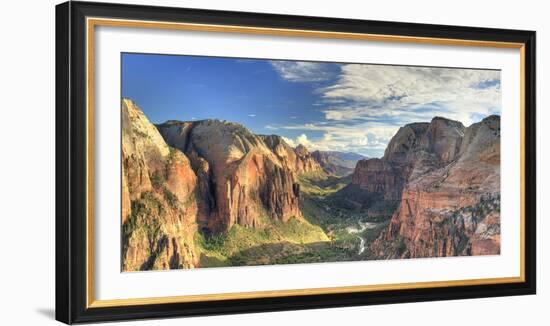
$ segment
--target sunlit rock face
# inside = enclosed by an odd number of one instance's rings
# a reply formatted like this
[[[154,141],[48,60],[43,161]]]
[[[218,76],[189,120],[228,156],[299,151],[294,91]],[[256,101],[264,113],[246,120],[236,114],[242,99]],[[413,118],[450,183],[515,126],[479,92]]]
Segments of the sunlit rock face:
[[[167,143],[183,152],[190,158],[193,169],[198,177],[198,192],[200,198],[198,220],[201,227],[212,232],[227,230],[234,224],[250,227],[257,227],[261,225],[264,218],[286,221],[292,217],[300,218],[302,214],[299,208],[300,190],[296,177],[302,173],[319,172],[323,170],[304,146],[299,146],[295,149],[289,146],[281,137],[273,135],[266,136],[253,134],[247,128],[235,123],[216,120],[205,120],[193,122],[171,121],[157,126]]]
[[[430,257],[464,255],[488,255],[500,253],[500,117],[490,116],[480,122],[465,128],[458,122],[435,117],[429,125],[417,124],[412,128],[403,127],[391,141],[382,160],[392,167],[405,178],[400,191],[399,206],[393,215],[389,226],[372,245],[373,250],[380,258],[397,258]],[[387,191],[390,178],[378,177],[380,185],[376,186],[371,185],[369,189],[382,191],[389,196],[395,193]],[[380,177],[380,172],[371,172]]]
[[[195,195],[197,184],[197,178],[188,158],[182,153],[171,148],[167,145],[155,126],[151,124],[140,109],[130,99],[122,99],[122,193],[121,204],[123,241],[122,266],[124,271],[159,269],[193,268],[197,266],[198,258],[193,239],[196,229],[197,203]]]

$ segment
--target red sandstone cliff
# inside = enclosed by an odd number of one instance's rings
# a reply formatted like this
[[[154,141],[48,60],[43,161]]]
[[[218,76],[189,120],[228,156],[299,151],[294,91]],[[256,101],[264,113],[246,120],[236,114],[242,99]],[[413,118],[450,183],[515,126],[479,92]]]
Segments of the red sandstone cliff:
[[[299,206],[300,189],[296,179],[298,174],[322,170],[319,165],[304,148],[293,149],[278,136],[258,136],[239,124],[216,120],[205,120],[194,122],[183,122],[171,121],[157,126],[160,132],[168,144],[187,154],[198,178],[198,186],[200,199],[198,220],[201,228],[214,232],[227,230],[234,224],[252,227],[261,226],[263,217],[285,221],[293,217],[301,217]]]
[[[399,207],[393,215],[389,226],[374,243],[371,247],[375,255],[382,258],[401,258],[464,255],[484,255],[500,253],[500,117],[491,116],[465,129],[460,123],[442,118],[434,118],[429,125],[418,125],[412,130],[401,129],[390,143],[382,161],[400,171],[406,179],[402,186]],[[377,185],[370,185],[371,188],[382,189],[385,194],[389,193],[384,186],[392,180],[377,169],[370,169],[366,172],[383,179]]]
[[[193,238],[196,227],[197,204],[195,198],[195,189],[197,185],[197,179],[186,156],[180,152],[169,148],[154,125],[150,123],[143,113],[131,100],[123,99],[122,104],[122,193],[121,204],[123,232],[123,270],[128,271],[148,269],[191,268],[197,265],[198,259],[193,243]]]

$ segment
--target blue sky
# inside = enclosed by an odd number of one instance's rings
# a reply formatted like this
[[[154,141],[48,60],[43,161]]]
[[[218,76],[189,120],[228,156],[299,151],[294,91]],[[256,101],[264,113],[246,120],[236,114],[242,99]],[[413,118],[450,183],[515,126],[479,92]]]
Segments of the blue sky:
[[[374,158],[383,155],[384,148],[400,126],[410,122],[429,121],[436,115],[461,121],[466,125],[476,122],[488,115],[500,113],[500,71],[355,64],[349,64],[222,58],[212,57],[137,54],[123,53],[122,58],[122,96],[133,99],[153,123],[160,123],[171,119],[184,121],[214,118],[242,123],[254,133],[281,135],[291,145],[303,144],[312,150],[334,150],[360,153]]]

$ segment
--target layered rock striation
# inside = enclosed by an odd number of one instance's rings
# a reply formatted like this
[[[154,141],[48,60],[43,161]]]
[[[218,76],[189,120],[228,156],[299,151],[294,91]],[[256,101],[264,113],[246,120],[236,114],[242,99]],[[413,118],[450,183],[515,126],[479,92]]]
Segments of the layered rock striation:
[[[150,123],[140,109],[130,99],[123,99],[122,104],[122,188],[121,207],[123,232],[122,267],[124,271],[156,269],[183,268],[194,268],[198,262],[198,256],[193,244],[193,239],[196,228],[197,203],[195,196],[197,184],[197,178],[186,156],[168,146],[154,125]]]
[[[218,232],[229,229],[235,224],[247,227],[261,227],[265,218],[286,221],[293,217],[300,218],[302,215],[299,207],[300,189],[297,179],[298,174],[320,171],[322,169],[305,148],[300,147],[293,149],[281,137],[273,135],[267,136],[254,134],[240,124],[216,120],[204,120],[193,122],[170,121],[157,126],[167,143],[185,153],[190,159],[193,169],[198,177],[198,192],[201,199],[199,206],[198,221],[202,229],[207,232]]]
[[[375,256],[382,258],[404,258],[467,255],[487,255],[500,253],[500,117],[491,116],[466,128],[459,122],[436,117],[428,124],[416,124],[402,127],[390,142],[383,158],[374,165],[365,162],[363,171],[356,171],[357,178],[356,182],[365,183],[366,191],[377,191],[384,194],[385,198],[393,198],[398,193],[399,206],[391,218],[389,226],[371,246]],[[393,178],[402,178],[402,182],[395,183]],[[374,184],[370,184],[364,180],[369,179],[374,180]],[[397,185],[397,190],[390,185]]]
[[[324,173],[320,165],[302,145],[292,149],[281,137],[273,135],[255,135],[240,124],[216,120],[208,120],[188,122],[172,121],[154,126],[132,100],[122,99],[122,229],[123,234],[122,267],[124,271],[159,269],[193,268],[201,266],[203,251],[196,242],[197,231],[207,236],[225,234],[235,225],[246,228],[263,228],[278,222],[287,222],[292,219],[303,221],[299,205],[300,195],[299,175],[311,173]],[[321,230],[312,237],[326,242],[326,237]]]

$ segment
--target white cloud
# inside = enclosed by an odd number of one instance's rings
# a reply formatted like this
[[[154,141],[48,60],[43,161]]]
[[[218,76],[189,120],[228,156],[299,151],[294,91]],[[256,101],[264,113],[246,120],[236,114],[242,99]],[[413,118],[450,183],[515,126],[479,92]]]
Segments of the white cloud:
[[[339,122],[335,123],[322,123],[297,125],[277,126],[270,125],[266,128],[273,130],[290,130],[309,131],[318,133],[322,133],[322,137],[310,138],[304,132],[294,139],[282,137],[290,146],[295,147],[299,144],[306,146],[310,150],[354,152],[373,157],[381,155],[389,141],[398,130],[399,126],[389,126],[377,123],[363,123],[356,125],[348,125]]]
[[[330,78],[331,74],[327,71],[322,63],[295,61],[270,61],[270,63],[283,79],[293,82],[317,82],[326,80]]]
[[[472,124],[474,115],[489,115],[495,110],[500,110],[500,72],[491,70],[478,70],[466,69],[371,65],[350,64],[342,66],[342,73],[336,83],[320,90],[323,98],[330,104],[334,104],[334,100],[342,100],[346,102],[339,105],[333,105],[323,111],[327,120],[340,120],[361,119],[372,120],[377,117],[390,117],[414,121],[428,121],[436,115],[441,115],[451,119],[459,120],[467,125]]]
[[[256,114],[248,114],[248,117],[256,117]]]
[[[286,137],[282,137],[285,142],[292,147],[295,147],[301,144],[302,145],[309,149],[318,149],[315,144],[311,142],[308,138],[306,134],[301,134],[295,139],[291,139]]]
[[[296,147],[297,145],[295,141],[293,139],[282,136],[282,138],[288,145],[292,147]]]
[[[307,147],[312,147],[312,142],[308,139],[306,134],[302,134],[296,138],[296,143],[299,144],[303,145]]]
[[[467,126],[490,114],[499,114],[501,105],[500,71],[464,69],[374,65],[358,64],[345,64],[340,66],[340,72],[337,78],[329,77],[317,63],[273,61],[272,65],[284,79],[294,82],[314,82],[322,80],[326,81],[325,86],[319,87],[314,92],[321,97],[314,104],[323,115],[324,119],[303,124],[277,125],[270,125],[265,128],[275,130],[280,129],[304,132],[298,137],[287,141],[294,146],[301,143],[311,149],[345,151],[351,151],[371,156],[381,156],[388,142],[402,125],[414,122],[429,122],[436,115],[460,121]]]

